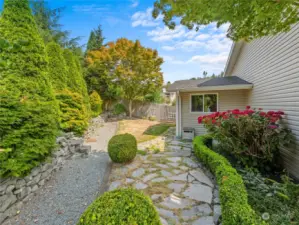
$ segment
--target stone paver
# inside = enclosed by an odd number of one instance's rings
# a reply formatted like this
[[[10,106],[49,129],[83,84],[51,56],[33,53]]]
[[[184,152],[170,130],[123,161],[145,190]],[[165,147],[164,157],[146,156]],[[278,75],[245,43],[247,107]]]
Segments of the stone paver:
[[[151,152],[144,156],[138,155],[132,163],[124,165],[114,164],[110,181],[112,187],[117,186],[116,188],[133,186],[137,189],[141,190],[147,195],[149,195],[156,207],[161,219],[161,223],[167,225],[189,224],[202,225],[214,225],[220,223],[219,219],[221,214],[221,210],[219,202],[219,193],[217,185],[215,185],[214,177],[198,162],[192,152],[192,143],[173,139],[174,129],[171,128],[169,134],[159,140],[163,140],[166,145],[157,155]],[[153,142],[151,141],[147,144],[142,142],[143,149],[148,149]]]

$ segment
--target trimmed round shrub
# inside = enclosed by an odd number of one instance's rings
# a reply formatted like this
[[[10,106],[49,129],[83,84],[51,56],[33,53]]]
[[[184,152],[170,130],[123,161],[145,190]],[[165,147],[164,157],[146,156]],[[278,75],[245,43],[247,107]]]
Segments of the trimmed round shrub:
[[[78,225],[102,225],[106,224],[129,225],[161,225],[160,219],[158,214],[150,198],[146,196],[141,192],[134,189],[128,188],[130,189],[124,189],[116,190],[111,192],[107,192],[92,203],[83,214],[80,219]]]
[[[113,162],[119,163],[123,163],[131,161],[134,159],[137,153],[137,143],[136,139],[133,135],[129,134],[119,134],[121,135],[116,135],[110,139],[109,143],[108,144],[108,152],[110,157]]]

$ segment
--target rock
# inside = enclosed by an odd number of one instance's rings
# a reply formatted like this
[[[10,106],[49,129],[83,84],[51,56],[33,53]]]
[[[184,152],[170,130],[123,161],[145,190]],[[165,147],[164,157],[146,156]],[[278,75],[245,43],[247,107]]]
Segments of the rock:
[[[154,201],[159,199],[163,197],[163,195],[161,194],[155,194],[151,196],[151,199]]]
[[[171,171],[175,174],[179,174],[184,172],[180,170],[175,169],[177,170],[175,170]]]
[[[83,154],[87,154],[91,152],[91,146],[87,145],[89,146],[81,146],[78,150],[79,153]]]
[[[161,204],[161,205],[170,209],[181,209],[189,207],[192,205],[192,200],[185,198],[180,198],[176,196],[171,194],[171,195],[164,200]]]
[[[206,176],[202,170],[198,169],[199,170],[194,170],[189,172],[195,179],[202,183],[206,184],[211,187],[213,188],[214,186],[211,180]]]
[[[157,166],[162,168],[167,169],[170,167],[164,164],[156,164]]]
[[[214,211],[213,219],[215,224],[217,224],[221,215],[221,206],[219,205],[214,205],[213,211]]]
[[[24,198],[29,194],[31,193],[31,188],[29,187],[24,187],[22,188],[21,189],[21,190],[17,195],[18,200],[22,200]]]
[[[42,180],[38,183],[39,186],[43,186],[45,184],[45,180],[44,179]]]
[[[216,204],[220,204],[220,199],[217,197],[213,199],[213,203]]]
[[[39,182],[41,178],[41,174],[40,173],[38,174],[34,177],[33,178],[32,180],[27,183],[27,186],[31,186]]]
[[[169,178],[171,180],[179,181],[183,181],[187,182],[189,180],[187,179],[188,173],[183,173],[185,174],[176,175]]]
[[[4,195],[0,197],[0,203],[1,201],[0,208],[0,213],[2,213],[6,211],[9,207],[17,201],[17,197],[16,196],[12,194],[7,194],[9,195]]]
[[[7,213],[0,213],[0,223],[1,225],[3,221],[8,217]]]
[[[42,173],[41,178],[42,179],[47,179],[51,174],[52,170],[50,169]]]
[[[178,151],[174,152],[165,152],[165,155],[173,157],[186,157],[190,156],[191,152],[192,151]]]
[[[39,174],[41,169],[39,168],[41,167],[38,167],[34,168],[31,172],[31,174],[33,177],[38,175]]]
[[[185,184],[173,183],[172,183],[168,185],[169,188],[173,190],[177,193],[180,193],[183,188],[184,188]]]
[[[26,182],[26,183],[32,180],[33,177],[30,175],[29,175],[24,178]]]
[[[145,182],[145,183],[154,178],[158,176],[158,175],[154,173],[152,174],[147,175],[143,178],[143,182]]]
[[[195,206],[190,209],[186,210],[183,210],[181,215],[184,220],[190,220],[196,217],[201,216],[209,216],[212,212],[211,207],[207,204],[203,204],[201,205]]]
[[[134,180],[129,178],[128,179],[127,177],[125,182],[128,184],[130,184],[134,182]]]
[[[22,202],[19,202],[13,205],[8,209],[7,210],[6,212],[9,217],[12,217],[17,215],[18,210],[20,210],[22,208],[23,204]]]
[[[207,202],[205,203],[211,204],[212,202],[212,188],[204,185],[198,184],[190,184],[190,187],[185,190],[185,192],[183,192],[183,195],[194,200],[202,202]]]
[[[135,184],[135,188],[138,190],[140,190],[144,189],[148,187],[149,186],[141,182],[139,182]]]
[[[38,185],[34,185],[31,190],[31,192],[35,192],[39,189]]]
[[[148,171],[151,172],[157,171],[157,168],[149,168]]]
[[[159,214],[160,215],[164,217],[170,218],[175,217],[174,211],[173,213],[172,211],[160,208],[157,208],[157,210]]]
[[[162,176],[167,177],[169,177],[173,175],[173,174],[167,171],[163,170],[161,172]]]
[[[173,167],[178,168],[179,167],[179,163],[169,163],[167,164]]]
[[[18,179],[16,183],[16,189],[20,189],[22,187],[26,185],[26,181],[23,179]]]
[[[53,168],[53,165],[49,163],[48,163],[44,165],[43,164],[41,171],[44,172],[48,170]]]
[[[9,185],[6,189],[6,194],[8,194],[12,192],[15,188],[15,185]]]
[[[171,157],[166,159],[168,159],[168,160],[174,163],[180,162],[182,159],[181,157]]]
[[[183,164],[184,162],[187,166],[188,164],[188,167],[193,168],[198,168],[198,163],[189,158],[184,158],[183,160]]]
[[[141,177],[145,172],[146,171],[142,168],[140,168],[136,170],[132,173],[132,177],[137,178],[137,177]]]
[[[31,193],[25,197],[22,201],[24,203],[28,202],[29,201],[33,198],[34,194],[32,193]]]
[[[160,222],[161,220],[162,225],[168,225],[168,223],[164,218],[160,217]]]
[[[156,181],[156,183],[161,182],[163,182],[167,180],[163,177],[159,177],[159,178],[152,179],[151,182],[155,183]]]
[[[208,216],[206,217],[202,217],[192,223],[192,225],[214,225],[213,218],[212,216]]]
[[[111,183],[109,188],[109,192],[110,191],[117,189],[121,184],[121,181],[115,181]]]

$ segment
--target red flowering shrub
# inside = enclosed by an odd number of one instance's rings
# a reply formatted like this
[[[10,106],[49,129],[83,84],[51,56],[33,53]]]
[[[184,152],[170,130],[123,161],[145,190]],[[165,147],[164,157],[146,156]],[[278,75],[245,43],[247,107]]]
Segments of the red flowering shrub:
[[[279,122],[284,114],[282,111],[271,111],[265,112],[260,108],[256,110],[247,105],[246,110],[233,109],[235,110],[229,110],[225,112],[218,112],[208,115],[198,117],[198,123],[203,124],[213,136],[217,140],[220,142],[221,146],[242,163],[243,165],[248,166],[258,167],[262,166],[264,168],[268,166],[273,168],[275,160],[278,158],[279,152],[279,147],[287,145],[290,141],[290,131],[282,127]]]

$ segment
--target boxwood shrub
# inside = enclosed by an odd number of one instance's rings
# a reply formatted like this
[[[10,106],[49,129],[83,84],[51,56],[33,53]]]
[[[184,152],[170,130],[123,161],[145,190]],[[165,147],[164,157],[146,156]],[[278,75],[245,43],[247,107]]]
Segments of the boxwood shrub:
[[[104,225],[108,224],[127,225],[161,225],[160,219],[158,214],[152,202],[149,197],[145,196],[142,192],[132,189],[120,189],[111,192],[107,192],[92,203],[83,214],[80,219],[78,225]]]
[[[208,148],[205,143],[211,138],[208,135],[196,137],[193,142],[195,154],[201,161],[205,163],[208,168],[213,172],[216,177],[219,186],[221,207],[222,209],[222,225],[252,225],[267,224],[258,217],[255,212],[248,203],[248,197],[246,189],[241,176],[237,172],[230,164],[227,159]]]
[[[136,139],[133,135],[129,134],[119,134],[121,135],[116,135],[110,139],[109,143],[108,144],[108,152],[110,157],[113,162],[119,163],[123,163],[131,161],[136,157],[137,151],[137,143]]]

